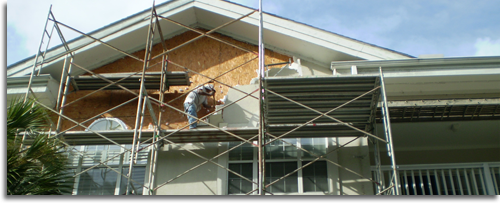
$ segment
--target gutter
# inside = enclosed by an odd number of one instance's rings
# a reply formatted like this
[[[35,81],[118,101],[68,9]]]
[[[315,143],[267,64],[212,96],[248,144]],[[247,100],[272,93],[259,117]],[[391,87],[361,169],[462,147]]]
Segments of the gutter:
[[[392,68],[396,67],[401,68],[407,67],[424,66],[457,66],[466,64],[471,65],[497,65],[500,69],[500,56],[484,56],[480,57],[464,57],[442,58],[427,58],[423,59],[419,58],[411,59],[389,60],[362,61],[353,61],[331,62],[331,69],[349,69],[353,66],[355,66],[359,69],[360,68],[376,68],[380,67],[385,68],[390,67]]]

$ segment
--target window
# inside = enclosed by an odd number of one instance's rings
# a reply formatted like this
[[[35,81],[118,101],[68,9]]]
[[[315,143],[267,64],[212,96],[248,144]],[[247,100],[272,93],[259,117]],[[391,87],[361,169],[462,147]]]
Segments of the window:
[[[126,130],[127,128],[126,124],[119,119],[117,118],[100,118],[93,122],[88,128],[92,130],[98,131],[99,130]]]
[[[116,187],[116,183],[118,174],[110,169],[108,168],[94,168],[80,175],[77,195],[113,195]]]
[[[229,160],[240,160],[238,161],[247,160],[253,160],[254,154],[254,147],[251,145],[247,143],[246,143],[241,146],[237,148],[230,151],[229,152]],[[229,144],[229,148],[235,147],[236,145],[241,144],[238,142],[232,142]]]
[[[124,175],[128,175],[130,152],[122,153],[126,150],[122,148],[130,149],[131,145],[87,145],[74,147],[85,155],[85,156],[73,151],[69,153],[69,158],[72,170],[75,174],[82,173],[75,177],[75,182],[73,194],[80,195],[117,195],[126,194],[128,178],[121,175],[120,172]],[[145,176],[148,153],[146,149],[137,154],[137,160],[132,171],[132,178],[135,182],[131,182],[129,190],[132,194],[142,194]],[[127,126],[119,119],[115,118],[101,118],[93,122],[88,129],[99,131],[100,130],[126,130]],[[111,168],[101,165],[93,167],[101,162],[106,162],[105,164]]]
[[[297,159],[297,151],[300,150],[290,144],[295,144],[296,146],[297,139],[282,139],[286,142],[283,142],[279,140],[274,141],[265,147],[265,159],[268,160],[289,159]]]
[[[265,185],[269,184],[292,172],[297,169],[297,162],[266,162],[265,169]],[[267,188],[268,191],[274,193],[283,193],[298,192],[298,177],[296,172],[291,175],[285,178],[278,181],[272,185]]]
[[[327,166],[326,161],[319,160],[296,172],[299,167],[306,165],[316,157],[296,148],[295,146],[301,147],[319,156],[327,153],[327,138],[308,138],[306,139],[283,139],[286,143],[278,140],[271,143],[264,148],[265,152],[265,183],[266,185],[278,180],[277,182],[265,189],[273,194],[294,193],[329,192],[328,181]],[[257,148],[246,143],[229,152],[229,169],[237,173],[250,180],[257,181]],[[228,194],[245,194],[255,189],[255,186],[250,182],[232,173],[228,172],[228,184],[227,189]],[[230,148],[234,147],[241,142],[232,142],[227,146]],[[294,173],[282,179],[283,176],[293,172]]]
[[[302,171],[304,192],[316,192],[318,191],[323,192],[327,192],[328,190],[327,179],[327,170],[326,161],[317,161],[305,167]],[[303,162],[304,165],[306,165],[310,162]]]
[[[128,178],[120,175],[118,172],[122,172],[123,175],[127,175],[129,170],[129,161],[130,153],[128,152],[121,154],[125,150],[117,145],[85,145],[75,147],[86,155],[82,156],[78,153],[70,153],[69,158],[75,174],[82,172],[80,175],[75,177],[75,182],[73,194],[80,195],[119,195],[126,194],[127,184]],[[148,153],[146,149],[138,153],[136,164],[135,163],[133,168],[132,173],[132,181],[129,190],[130,194],[137,194],[142,195],[143,191],[144,180],[146,175],[146,169]],[[106,164],[113,169],[101,165],[86,171],[85,170],[109,159]],[[121,145],[129,150],[132,145]]]
[[[253,178],[253,170],[254,148],[251,144],[246,143],[241,146],[234,149],[229,152],[229,158],[230,162],[228,166],[229,169],[241,175],[250,180],[254,179]],[[228,175],[228,194],[245,194],[252,190],[252,183],[238,176],[233,173],[229,172]],[[235,147],[237,145],[241,142],[233,142],[229,144],[229,148]]]
[[[246,193],[251,191],[252,189],[252,183],[238,176],[237,176],[233,173],[229,173],[228,178],[228,193],[231,194],[246,194]],[[229,164],[229,169],[241,175],[250,180],[252,180],[252,163],[242,163],[240,164]]]

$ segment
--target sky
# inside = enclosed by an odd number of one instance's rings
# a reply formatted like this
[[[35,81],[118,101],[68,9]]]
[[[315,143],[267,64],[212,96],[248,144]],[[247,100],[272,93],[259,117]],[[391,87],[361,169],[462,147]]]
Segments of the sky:
[[[263,11],[341,35],[417,57],[424,54],[441,54],[445,57],[484,56],[500,56],[500,0],[494,0],[333,0],[263,0]],[[10,65],[35,54],[39,46],[45,22],[50,6],[56,19],[85,33],[90,32],[139,12],[151,8],[153,0],[12,0],[5,3],[7,15],[6,27],[6,65]],[[230,0],[233,2],[258,9],[258,0]],[[67,41],[80,36],[76,33],[68,30],[63,30],[63,35]],[[62,43],[56,39],[51,41],[50,47],[58,45]],[[156,0],[157,5],[168,0]]]

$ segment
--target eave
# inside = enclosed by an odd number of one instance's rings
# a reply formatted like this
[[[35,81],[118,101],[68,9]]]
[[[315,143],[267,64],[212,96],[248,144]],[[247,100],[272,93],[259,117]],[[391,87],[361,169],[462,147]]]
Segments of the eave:
[[[405,59],[413,57],[407,55],[359,41],[286,19],[269,14],[264,14],[264,40],[266,48],[283,54],[300,58],[325,67],[329,66],[331,61]],[[254,11],[254,9],[224,1],[192,0],[179,0],[156,5],[156,11],[160,15],[189,26],[207,29],[212,29],[232,20]],[[146,44],[146,38],[149,21],[150,10],[148,9],[87,34],[127,53],[132,53],[143,49]],[[91,38],[85,37],[79,37],[67,42],[69,47],[76,52],[74,63],[91,70],[125,57],[123,53],[115,51]],[[257,44],[258,30],[258,13],[256,12],[246,18],[216,31],[217,32],[251,44]],[[61,45],[49,50],[45,60],[53,60],[44,66],[42,73],[51,74],[55,79],[59,79],[64,60],[65,48]],[[7,76],[22,76],[30,74],[35,56],[31,56],[8,67]],[[180,34],[188,30],[165,20],[160,20],[165,40]],[[80,75],[85,71],[75,69],[71,75]],[[160,39],[156,34],[155,43],[159,43]],[[63,23],[65,20],[57,19]],[[142,59],[145,57],[136,57]]]

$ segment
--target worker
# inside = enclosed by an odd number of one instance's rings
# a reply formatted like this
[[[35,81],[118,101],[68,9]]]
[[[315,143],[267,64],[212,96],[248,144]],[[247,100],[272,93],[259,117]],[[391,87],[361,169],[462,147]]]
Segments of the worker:
[[[216,90],[214,88],[213,84],[205,84],[207,85],[203,85],[199,86],[189,93],[186,98],[184,102],[184,111],[188,114],[193,116],[194,117],[188,116],[188,120],[190,125],[189,129],[195,129],[197,126],[197,122],[196,124],[197,118],[197,113],[201,108],[202,104],[205,108],[209,109],[212,107],[208,104],[207,100],[207,96],[211,96],[215,94]]]

